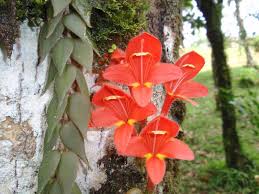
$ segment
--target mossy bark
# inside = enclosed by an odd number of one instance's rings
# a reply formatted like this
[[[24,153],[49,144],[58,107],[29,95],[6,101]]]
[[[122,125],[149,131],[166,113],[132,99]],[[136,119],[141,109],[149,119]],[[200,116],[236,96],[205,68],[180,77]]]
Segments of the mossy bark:
[[[182,39],[182,32],[181,34],[182,27],[182,22],[181,15],[182,1],[178,0],[151,0],[150,11],[148,15],[148,28],[150,32],[159,38],[163,45],[163,54],[162,61],[172,63],[179,57],[179,47],[181,43]],[[179,168],[179,161],[173,160],[167,160],[167,170],[163,187],[163,193],[179,193],[179,183],[180,179]],[[170,111],[172,118],[180,124],[183,122],[186,111],[185,103],[181,101],[177,101],[173,103]],[[184,134],[181,132],[178,138],[183,139]],[[168,39],[170,40],[168,43]]]
[[[12,53],[13,48],[13,44],[14,44],[19,35],[19,27],[20,23],[27,19],[29,26],[39,26],[41,22],[45,17],[45,7],[46,1],[43,0],[38,2],[39,1],[31,0],[0,0],[0,46],[3,50],[7,57],[10,57]]]
[[[236,128],[236,119],[235,108],[233,104],[231,103],[234,99],[232,89],[230,72],[229,68],[227,64],[226,57],[224,50],[224,38],[221,30],[222,6],[222,0],[221,0],[216,3],[212,0],[196,0],[199,8],[203,14],[205,18],[206,22],[207,36],[212,48],[213,58],[212,65],[214,77],[215,85],[218,90],[218,101],[222,117],[223,139],[224,146],[225,152],[226,163],[228,167],[240,169],[244,168],[248,162],[247,158],[243,155]]]
[[[3,53],[6,53],[7,57],[10,57],[12,52],[13,46],[14,42],[15,44],[15,39],[17,38],[19,33],[19,29],[18,24],[16,20],[16,1],[14,0],[5,0],[0,2],[0,47],[2,46],[3,51],[7,51]]]

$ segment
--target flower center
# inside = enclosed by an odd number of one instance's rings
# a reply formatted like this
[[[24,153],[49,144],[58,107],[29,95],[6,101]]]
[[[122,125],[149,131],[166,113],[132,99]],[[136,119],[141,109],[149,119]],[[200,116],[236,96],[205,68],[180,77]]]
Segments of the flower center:
[[[158,153],[158,154],[155,155],[155,157],[161,160],[164,160],[166,157],[166,155]],[[153,156],[154,158],[154,154],[150,153],[148,153],[144,155],[144,159],[145,157],[147,161],[148,160],[152,158]]]
[[[119,121],[114,124],[114,125],[118,127],[122,126],[122,125],[126,124],[126,122],[122,120]],[[134,119],[128,119],[127,124],[131,125],[131,126],[137,121]]]

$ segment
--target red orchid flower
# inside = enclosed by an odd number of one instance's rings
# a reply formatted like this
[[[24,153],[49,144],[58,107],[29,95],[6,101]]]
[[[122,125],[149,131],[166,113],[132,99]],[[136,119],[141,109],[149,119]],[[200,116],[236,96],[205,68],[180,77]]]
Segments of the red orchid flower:
[[[126,55],[124,51],[118,48],[116,49],[115,49],[111,56],[111,58],[110,65],[114,65],[123,64],[125,59]]]
[[[194,160],[194,155],[190,148],[183,142],[175,138],[178,134],[179,128],[178,124],[174,121],[172,121],[164,117],[160,116],[151,121],[142,131],[139,136],[132,137],[129,143],[127,148],[124,153],[124,155],[145,158],[146,160],[146,166],[148,177],[154,185],[159,184],[162,180],[165,174],[166,167],[165,158],[179,159],[184,160]]]
[[[123,64],[115,65],[111,66],[105,71],[103,75],[105,79],[127,85],[130,89],[132,95],[135,100],[140,107],[145,107],[150,101],[152,94],[152,86],[158,84],[163,83],[180,78],[182,74],[180,68],[174,65],[160,62],[162,51],[162,47],[160,41],[155,37],[147,33],[143,33],[130,40],[125,53],[125,60],[123,60]]]
[[[176,66],[180,67],[183,73],[182,75],[179,79],[168,82],[164,84],[167,93],[164,105],[162,109],[162,114],[167,114],[169,110],[171,103],[176,99],[180,99],[185,100],[189,102],[194,105],[198,104],[194,101],[190,99],[194,98],[205,97],[208,93],[208,89],[204,86],[203,85],[192,80],[191,79],[195,77],[203,67],[205,62],[202,56],[193,51],[188,53],[187,53],[177,60],[175,64]]]
[[[145,119],[156,112],[156,107],[150,102],[146,107],[142,107],[138,106],[131,96],[130,96],[122,90],[116,87],[106,84],[93,96],[92,103],[98,106],[95,110],[92,111],[91,124],[92,127],[103,127],[116,126],[114,137],[114,143],[119,153],[125,150],[132,135],[136,132],[134,126],[134,122],[141,121]]]

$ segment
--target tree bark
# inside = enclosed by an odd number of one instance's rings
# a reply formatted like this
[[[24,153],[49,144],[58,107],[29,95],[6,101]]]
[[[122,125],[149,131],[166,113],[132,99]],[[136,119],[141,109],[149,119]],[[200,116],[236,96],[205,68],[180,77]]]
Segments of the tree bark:
[[[224,40],[223,35],[221,30],[222,4],[222,0],[219,0],[217,4],[212,0],[196,0],[199,8],[205,18],[206,22],[207,36],[212,48],[213,58],[212,65],[216,88],[218,88],[218,98],[222,119],[223,137],[223,141],[225,152],[226,163],[228,167],[239,169],[244,168],[248,161],[246,157],[242,153],[241,147],[238,136],[236,128],[236,122],[235,107],[231,102],[234,98],[232,90],[230,71],[226,60],[226,56],[224,50]]]
[[[241,42],[241,44],[244,48],[246,56],[247,61],[246,62],[246,66],[249,67],[254,67],[256,66],[251,54],[251,53],[247,40],[247,35],[246,31],[244,27],[243,20],[240,15],[240,4],[241,0],[235,0],[236,10],[235,9],[235,14],[237,22],[239,29],[239,38]]]
[[[150,11],[148,15],[148,30],[153,34],[158,37],[162,43],[163,47],[163,52],[162,61],[169,63],[173,63],[179,56],[179,47],[181,43],[182,39],[182,24],[181,13],[182,7],[181,0],[150,0]],[[179,193],[179,183],[180,179],[179,174],[179,162],[175,160],[167,160],[167,170],[163,187],[163,193]],[[181,101],[176,101],[172,106],[170,110],[172,116],[180,125],[184,118],[186,111],[185,104]],[[179,138],[183,139],[183,133],[180,133]],[[157,90],[163,91],[163,88],[157,88]]]

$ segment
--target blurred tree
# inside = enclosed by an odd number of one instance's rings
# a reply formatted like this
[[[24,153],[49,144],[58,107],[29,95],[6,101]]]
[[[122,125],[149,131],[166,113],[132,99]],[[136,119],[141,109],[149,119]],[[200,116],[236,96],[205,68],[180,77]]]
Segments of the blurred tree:
[[[229,0],[229,3],[233,1],[235,2],[235,7],[236,7],[235,11],[235,15],[239,29],[239,38],[241,42],[241,44],[244,48],[247,60],[246,62],[246,66],[249,67],[255,67],[256,65],[251,54],[251,52],[249,48],[249,45],[247,39],[247,33],[244,26],[243,19],[241,18],[240,11],[240,4],[241,0]]]
[[[148,22],[148,30],[153,34],[159,38],[162,44],[163,48],[163,54],[162,58],[163,62],[173,63],[179,56],[179,47],[182,41],[182,18],[181,14],[183,5],[182,6],[183,0],[150,0],[150,11],[147,16]],[[179,193],[179,183],[180,179],[179,172],[179,161],[173,160],[169,160],[167,163],[167,170],[163,187],[162,193]],[[176,101],[171,108],[171,116],[181,124],[184,118],[186,110],[185,104],[181,101]],[[179,138],[183,138],[183,133],[179,134]],[[159,87],[158,90],[162,90]]]
[[[223,0],[196,0],[198,7],[203,14],[206,21],[207,36],[212,48],[213,59],[212,63],[215,85],[218,89],[218,100],[222,117],[223,137],[223,141],[225,152],[226,163],[228,167],[239,169],[243,169],[249,162],[242,152],[241,146],[239,140],[236,128],[236,119],[235,108],[232,102],[234,98],[232,90],[231,78],[229,68],[227,64],[226,57],[224,50],[224,37],[221,28],[222,8]]]

